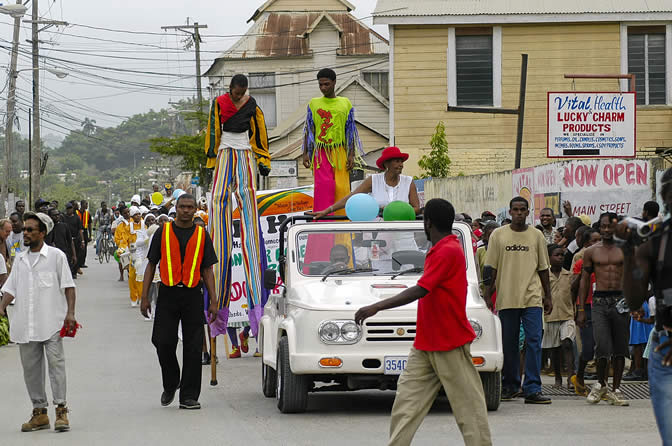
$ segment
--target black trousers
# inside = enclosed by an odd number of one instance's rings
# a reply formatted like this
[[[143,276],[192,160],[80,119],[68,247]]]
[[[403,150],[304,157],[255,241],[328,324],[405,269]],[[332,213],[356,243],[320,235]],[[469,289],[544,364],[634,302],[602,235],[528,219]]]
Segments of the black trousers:
[[[88,243],[90,240],[88,234],[88,233],[85,229],[84,234],[84,246],[85,247],[81,248],[81,243],[76,244],[78,260],[78,266],[80,267],[87,264],[86,263],[87,249]]]
[[[201,356],[204,333],[203,326],[203,301],[202,288],[169,287],[160,283],[152,336],[152,343],[156,348],[162,373],[164,391],[173,392],[180,386],[180,403],[190,399],[198,400],[200,394],[202,373]],[[183,346],[183,367],[181,376],[176,351],[178,340],[177,331],[180,320],[182,324]]]

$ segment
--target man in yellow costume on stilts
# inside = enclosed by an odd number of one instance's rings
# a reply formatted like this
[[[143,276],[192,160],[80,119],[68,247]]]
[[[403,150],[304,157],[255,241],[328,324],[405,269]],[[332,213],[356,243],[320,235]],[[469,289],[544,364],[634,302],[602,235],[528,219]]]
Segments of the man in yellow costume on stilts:
[[[314,191],[313,208],[315,212],[328,208],[351,192],[349,171],[354,167],[357,154],[364,155],[355,120],[355,109],[348,98],[337,96],[335,92],[336,82],[336,73],[327,67],[318,72],[317,78],[322,97],[314,98],[309,102],[304,130],[303,151],[303,165],[314,172]],[[304,261],[307,264],[314,261],[329,261],[330,247],[334,245],[335,240],[327,240],[328,235],[319,235],[319,241],[314,237],[307,249]],[[345,215],[345,210],[340,210],[331,215]]]

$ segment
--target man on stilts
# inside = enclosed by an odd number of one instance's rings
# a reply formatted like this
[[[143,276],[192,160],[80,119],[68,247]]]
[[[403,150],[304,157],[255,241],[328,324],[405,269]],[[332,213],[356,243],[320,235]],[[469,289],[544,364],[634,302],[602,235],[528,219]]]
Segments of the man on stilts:
[[[348,98],[337,96],[335,92],[336,82],[336,73],[327,67],[318,72],[317,79],[323,96],[311,99],[308,106],[304,128],[303,151],[303,166],[313,171],[314,179],[314,188],[313,211],[319,211],[328,208],[351,193],[349,172],[354,167],[357,154],[364,155],[363,147],[358,134],[355,118],[355,109]],[[330,250],[337,241],[333,234],[313,235],[304,259],[305,264],[315,261],[328,261]],[[345,210],[338,210],[331,215],[345,215]],[[345,239],[341,243],[348,243]]]
[[[226,333],[231,293],[231,269],[233,238],[233,197],[240,212],[240,243],[242,251],[249,319],[253,337],[257,334],[259,322],[269,293],[262,287],[262,273],[267,266],[266,251],[260,226],[256,195],[256,171],[266,177],[270,172],[267,131],[263,113],[252,96],[247,95],[248,79],[243,75],[235,75],[231,81],[229,93],[218,97],[212,102],[206,136],[205,147],[208,168],[214,168],[211,211],[209,220],[210,230],[216,254],[220,260],[215,272],[215,290],[217,294],[219,313],[219,320],[211,327],[213,336]]]

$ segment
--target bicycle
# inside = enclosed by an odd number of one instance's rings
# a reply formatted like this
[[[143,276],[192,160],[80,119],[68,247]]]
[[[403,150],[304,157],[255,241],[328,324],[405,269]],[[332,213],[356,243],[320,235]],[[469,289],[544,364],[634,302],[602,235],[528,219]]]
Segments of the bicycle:
[[[102,264],[104,259],[106,263],[109,263],[112,254],[114,250],[114,244],[111,238],[109,230],[105,230],[99,242],[98,251],[98,258],[100,263]]]

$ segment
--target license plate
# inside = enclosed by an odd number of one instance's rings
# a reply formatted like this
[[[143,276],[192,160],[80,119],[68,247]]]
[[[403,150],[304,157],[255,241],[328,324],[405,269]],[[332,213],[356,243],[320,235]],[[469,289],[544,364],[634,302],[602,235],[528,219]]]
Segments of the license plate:
[[[384,356],[384,375],[400,375],[406,367],[407,361],[407,356]]]

